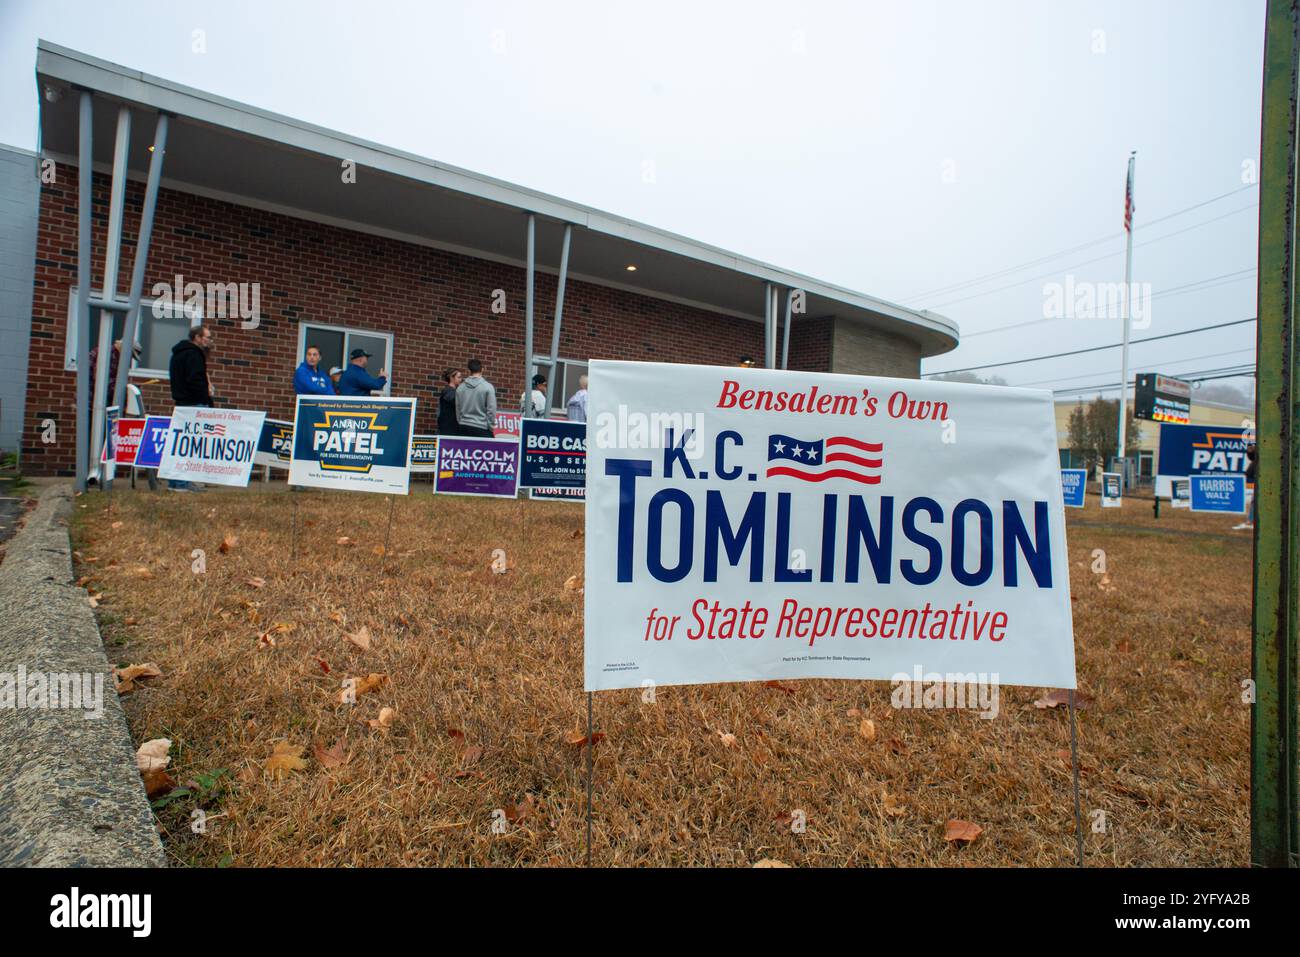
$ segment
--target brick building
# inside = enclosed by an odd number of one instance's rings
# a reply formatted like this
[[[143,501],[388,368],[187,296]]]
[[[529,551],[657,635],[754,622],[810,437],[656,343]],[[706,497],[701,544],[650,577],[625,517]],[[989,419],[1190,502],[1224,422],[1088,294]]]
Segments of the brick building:
[[[117,303],[119,313],[91,308],[89,347],[98,342],[100,315],[115,315],[114,338],[122,334],[142,220],[148,213],[146,178],[152,161],[161,167],[135,336],[143,353],[130,374],[152,412],[171,409],[165,371],[171,348],[199,320],[215,329],[210,368],[219,404],[290,419],[293,406],[292,374],[308,343],[323,348],[325,365],[341,364],[347,350],[359,345],[378,355],[371,365],[389,369],[390,393],[419,397],[417,432],[435,432],[435,389],[443,369],[478,355],[507,409],[522,391],[528,340],[538,369],[548,369],[561,274],[565,291],[550,396],[560,408],[591,357],[735,365],[744,357],[779,366],[787,343],[789,369],[916,377],[921,358],[954,349],[958,330],[944,317],[907,309],[579,205],[172,84],[42,41],[36,61],[43,159],[53,160],[40,190],[22,439],[23,470],[36,475],[74,474],[76,401],[80,110],[89,90],[92,150],[90,302]],[[153,145],[160,115],[167,115],[165,148],[155,161]],[[531,331],[528,319],[529,234],[535,268]],[[121,175],[121,213],[112,209],[115,167]],[[43,423],[53,420],[61,440],[43,441]],[[111,298],[104,277],[109,269],[115,273]],[[115,151],[129,122],[127,148]]]

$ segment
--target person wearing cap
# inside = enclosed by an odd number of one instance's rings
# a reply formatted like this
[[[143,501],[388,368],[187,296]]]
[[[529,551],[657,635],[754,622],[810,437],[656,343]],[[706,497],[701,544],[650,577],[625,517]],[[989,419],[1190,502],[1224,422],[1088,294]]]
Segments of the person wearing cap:
[[[305,395],[335,395],[334,388],[329,378],[318,369],[321,357],[320,350],[315,346],[309,346],[306,351],[305,359],[296,370],[294,376],[294,385],[296,394]]]
[[[378,377],[372,377],[366,371],[366,366],[371,355],[360,348],[355,348],[350,353],[348,365],[340,377],[338,384],[338,394],[345,396],[369,396],[373,392],[382,390],[387,384],[385,370],[381,369]]]
[[[343,371],[342,367],[338,366],[334,366],[329,371],[329,376],[333,393],[337,395],[339,380]]]

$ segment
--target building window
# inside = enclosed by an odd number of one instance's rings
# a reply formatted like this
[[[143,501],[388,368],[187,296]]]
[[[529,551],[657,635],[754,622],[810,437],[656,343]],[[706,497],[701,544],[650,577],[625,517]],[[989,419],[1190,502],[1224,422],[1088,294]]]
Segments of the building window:
[[[307,348],[313,345],[321,351],[321,369],[327,373],[333,367],[346,368],[348,361],[347,356],[355,349],[360,348],[371,354],[366,370],[370,375],[378,377],[381,370],[385,370],[388,381],[382,391],[382,395],[391,395],[392,379],[393,334],[369,330],[305,322],[300,322],[299,327],[298,348],[296,365],[304,360]]]
[[[555,372],[547,372],[550,361],[549,356],[534,356],[534,363],[539,372],[547,376],[549,412],[551,416],[567,417],[567,401],[579,388],[579,378],[587,373],[588,365],[587,360],[557,359]]]
[[[130,367],[129,376],[141,378],[168,378],[171,352],[175,344],[186,337],[190,329],[202,323],[202,314],[198,307],[184,304],[164,304],[155,312],[155,300],[142,298],[134,342],[141,347],[141,358]],[[78,343],[77,302],[77,289],[69,289],[69,297],[65,343],[65,370],[75,372]],[[91,316],[89,350],[97,347],[103,310],[94,309]],[[112,315],[113,328],[111,341],[118,341],[123,335],[126,316],[124,311],[115,311]],[[118,296],[114,300],[125,307],[128,303],[127,297]]]

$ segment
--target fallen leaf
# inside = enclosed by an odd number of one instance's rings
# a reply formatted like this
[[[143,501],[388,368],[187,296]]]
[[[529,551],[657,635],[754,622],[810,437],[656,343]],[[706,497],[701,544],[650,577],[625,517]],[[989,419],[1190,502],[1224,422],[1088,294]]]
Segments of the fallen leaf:
[[[275,637],[271,631],[265,631],[260,634],[258,638],[258,643],[259,647],[275,647],[277,644]]]
[[[157,664],[151,662],[140,665],[131,665],[125,668],[114,668],[115,688],[118,694],[128,694],[135,690],[135,682],[145,678],[159,677],[163,674]]]
[[[570,576],[565,580],[564,585],[565,590],[583,592],[583,576],[579,574],[575,574]]]
[[[286,634],[294,631],[297,627],[295,623],[288,623],[278,622],[273,625],[271,631],[282,634]]]
[[[789,695],[796,695],[796,689],[792,687],[780,684],[780,683],[774,680],[769,680],[764,683],[764,687],[783,692]]]
[[[449,728],[447,732],[450,737],[464,740],[465,735],[462,730],[455,728]]]
[[[721,741],[724,746],[730,748],[734,747],[736,743],[736,736],[731,733],[725,733],[719,732]]]
[[[292,771],[305,769],[308,763],[302,756],[303,746],[286,741],[276,743],[272,754],[268,759],[265,765],[266,770],[276,779],[283,777]]]
[[[905,755],[908,751],[907,745],[898,737],[891,737],[887,743],[892,753],[896,755]]]
[[[121,528],[125,524],[121,521],[116,521],[111,524],[111,528],[115,530]]]
[[[536,807],[532,794],[527,794],[522,802],[516,805],[508,806],[504,809],[505,817],[513,823],[518,823],[535,811]]]
[[[1059,689],[1050,689],[1033,703],[1036,708],[1042,709],[1068,706],[1070,695],[1069,690]],[[1075,691],[1075,709],[1082,710],[1089,706],[1092,702],[1090,697],[1082,692]]]
[[[377,719],[369,719],[368,724],[373,729],[387,729],[391,724],[396,715],[396,710],[390,707],[383,707],[380,711]]]
[[[371,673],[366,676],[354,679],[354,687],[350,690],[357,697],[374,691],[389,681],[386,673]],[[345,687],[340,691],[339,698],[340,703],[349,704],[349,688]]]
[[[228,553],[237,544],[238,540],[237,536],[230,534],[226,534],[223,539],[219,547],[219,551],[224,554]]]
[[[588,744],[588,738],[581,730],[570,732],[566,737],[566,742],[571,745],[581,748]],[[607,735],[603,732],[595,732],[591,737],[591,744],[596,744],[603,740]]]
[[[846,717],[851,718],[858,718],[861,713],[857,707],[848,709],[846,713]]]
[[[759,868],[773,868],[790,869],[790,865],[784,863],[778,860],[769,858],[763,858],[751,866],[756,869]]]
[[[346,620],[344,614],[336,610],[330,613],[329,618],[337,624],[344,625]]]
[[[377,545],[373,547],[372,551],[376,556],[381,557],[385,555],[385,549],[383,545]]]
[[[974,823],[958,819],[952,819],[946,823],[944,837],[945,841],[952,843],[959,847],[974,841],[982,832],[982,828]]]
[[[245,580],[245,584],[253,588],[258,589],[265,587],[266,583],[265,579],[258,577],[253,577]]]
[[[858,731],[861,736],[869,742],[874,742],[876,738],[876,728],[874,722],[868,718],[863,718],[859,725]]]
[[[324,657],[315,656],[315,660],[325,674],[329,674],[331,670],[330,666]]]
[[[137,749],[136,756],[137,767],[141,772],[162,770],[169,766],[170,760],[168,753],[172,743],[170,739],[153,739],[144,743]]]
[[[340,739],[330,749],[325,749],[318,744],[314,746],[314,754],[319,763],[324,767],[331,770],[346,764],[350,757],[344,747],[344,740]]]
[[[169,792],[175,788],[178,783],[165,770],[157,769],[155,770],[145,771],[141,774],[147,796],[151,800]]]
[[[152,579],[155,577],[153,572],[146,566],[142,565],[133,567],[132,572],[136,577],[143,579]]]
[[[336,544],[343,546],[355,545],[355,543],[349,536],[342,536],[336,539]]]
[[[882,800],[884,812],[891,816],[899,817],[907,814],[907,809],[899,803],[895,795],[885,792]]]
[[[464,768],[470,767],[476,764],[481,760],[483,753],[483,749],[479,746],[471,746],[465,750],[461,757],[461,766]]]
[[[345,635],[345,640],[363,650],[370,651],[371,643],[371,637],[368,626],[362,626],[357,632]]]
[[[584,530],[579,528],[574,530],[570,537],[573,539],[579,539],[584,537]]]

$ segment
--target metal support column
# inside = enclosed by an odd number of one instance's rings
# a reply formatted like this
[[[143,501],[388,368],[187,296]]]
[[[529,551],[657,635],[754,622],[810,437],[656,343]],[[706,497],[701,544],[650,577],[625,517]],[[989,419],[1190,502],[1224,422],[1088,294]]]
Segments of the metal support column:
[[[572,224],[565,224],[563,236],[560,268],[557,284],[556,304],[549,357],[550,367],[548,374],[550,391],[553,405],[555,401],[555,391],[559,386],[556,374],[562,322],[562,315],[571,240]],[[562,394],[559,398],[562,405],[565,398]]]
[[[1258,866],[1282,867],[1300,865],[1300,844],[1297,839],[1297,589],[1300,569],[1300,446],[1296,443],[1297,403],[1295,320],[1298,294],[1295,266],[1297,235],[1297,165],[1296,120],[1300,102],[1300,0],[1270,0],[1267,7],[1262,109],[1257,344],[1257,456],[1252,652],[1255,699],[1251,714],[1251,861]]]
[[[119,109],[114,153],[102,298],[110,302],[115,301],[120,255],[131,120],[130,108],[124,106]],[[94,385],[94,414],[92,422],[90,473],[95,473],[98,468],[103,443],[108,395],[108,379],[112,361],[113,314],[101,311],[97,369]],[[106,481],[111,481],[112,462],[100,474],[101,488]],[[124,344],[124,348],[129,352],[129,344]]]
[[[90,392],[89,384],[90,284],[92,246],[93,132],[93,102],[91,92],[83,90],[80,94],[79,109],[78,182],[78,254],[77,277],[78,282],[75,431],[76,440],[75,489],[82,493],[87,487],[88,463]]]
[[[535,215],[530,213],[527,219],[526,244],[526,306],[525,329],[525,374],[523,392],[524,400],[520,408],[526,408],[531,389],[531,378],[533,373],[534,305],[535,254]]]
[[[125,400],[129,369],[132,363],[132,351],[136,338],[140,303],[151,240],[157,196],[165,152],[168,129],[168,116],[160,112],[157,118],[146,187],[137,239],[128,304],[123,333],[123,349],[113,390],[111,404],[118,406],[126,417]]]
[[[788,366],[792,310],[792,304],[795,292],[792,288],[786,291],[781,369],[788,370]]]

